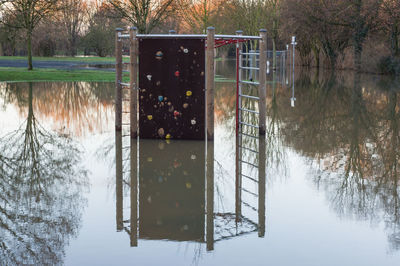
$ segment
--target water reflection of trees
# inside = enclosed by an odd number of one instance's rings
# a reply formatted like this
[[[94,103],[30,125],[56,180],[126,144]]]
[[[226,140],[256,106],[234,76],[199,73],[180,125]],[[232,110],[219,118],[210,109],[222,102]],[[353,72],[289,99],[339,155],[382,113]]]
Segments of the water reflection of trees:
[[[16,92],[13,95],[20,98],[19,103],[25,102],[28,111],[27,118],[18,129],[0,138],[0,256],[2,265],[48,265],[61,264],[63,260],[66,246],[71,238],[77,235],[80,224],[81,213],[84,202],[81,191],[87,187],[86,172],[78,166],[80,161],[80,152],[69,138],[49,131],[43,128],[36,119],[33,109],[33,93],[32,84],[29,84],[29,90]]]
[[[113,100],[114,94],[113,83],[63,82],[45,82],[41,83],[34,83],[34,96],[32,105],[34,110],[41,110],[37,113],[38,119],[51,121],[55,129],[61,130],[65,133],[81,136],[88,132],[102,131],[111,129],[110,125],[113,119]],[[27,111],[27,83],[10,83],[2,90],[3,98],[6,102],[18,104],[21,114],[26,115]]]
[[[350,76],[337,76],[331,75],[327,80],[313,79],[308,76],[300,77],[296,85],[297,91],[298,105],[295,112],[287,112],[285,117],[286,121],[283,133],[287,143],[309,158],[312,164],[316,164],[319,169],[314,175],[313,180],[317,186],[325,189],[332,207],[341,217],[351,217],[377,223],[384,222],[389,236],[389,241],[393,249],[400,249],[400,199],[399,194],[400,134],[399,130],[400,114],[399,90],[389,82],[376,83],[358,75]],[[378,86],[384,84],[384,88]]]

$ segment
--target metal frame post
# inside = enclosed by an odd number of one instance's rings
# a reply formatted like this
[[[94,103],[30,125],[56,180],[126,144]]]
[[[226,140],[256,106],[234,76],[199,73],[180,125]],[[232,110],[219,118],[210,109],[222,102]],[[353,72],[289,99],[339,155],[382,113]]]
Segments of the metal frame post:
[[[130,138],[130,180],[131,178],[130,187],[131,212],[130,217],[131,228],[130,237],[130,243],[132,247],[138,246],[138,234],[137,236],[138,228],[138,172],[138,148],[137,138],[138,134],[138,122],[137,118],[138,114],[138,51],[137,27],[132,27],[129,29],[130,39]]]
[[[294,92],[295,74],[295,46],[297,45],[296,38],[295,36],[292,36],[292,52],[293,56],[292,61],[292,89],[291,106],[294,107],[295,107],[295,103],[296,99],[294,96]]]
[[[116,67],[116,72],[115,89],[116,87],[115,96],[115,127],[117,131],[121,131],[122,129],[122,84],[121,86],[122,78],[122,42],[121,37],[123,29],[119,28],[116,29],[115,43],[115,47]]]
[[[215,27],[207,27],[207,38],[206,61],[206,110],[207,140],[214,140],[214,82],[215,60],[214,62],[215,54],[214,48],[215,36]]]
[[[137,27],[131,27],[129,33],[130,31],[130,135],[132,139],[136,139],[138,135],[138,122],[137,118],[138,110],[138,52],[138,39],[136,38],[137,32]]]
[[[235,173],[236,178],[235,183],[235,210],[236,222],[240,222],[241,212],[241,168],[240,160],[241,156],[240,142],[241,134],[240,136],[241,128],[240,124],[241,118],[241,97],[239,96],[241,93],[241,87],[240,80],[242,80],[242,69],[241,71],[242,63],[242,56],[241,54],[243,46],[242,42],[237,42],[236,45],[236,157],[235,164],[236,162],[235,168],[236,172]],[[235,32],[239,36],[243,35],[243,31],[239,30]]]
[[[266,75],[267,53],[267,30],[261,28],[260,32],[260,36],[261,38],[260,43],[260,47],[259,78],[259,85],[258,89],[259,101],[259,134],[261,135],[265,135],[266,131]]]

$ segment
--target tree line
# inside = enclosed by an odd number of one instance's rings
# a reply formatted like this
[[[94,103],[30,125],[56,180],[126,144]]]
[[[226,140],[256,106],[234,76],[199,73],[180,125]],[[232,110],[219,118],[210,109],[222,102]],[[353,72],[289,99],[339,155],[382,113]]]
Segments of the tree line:
[[[297,47],[299,58],[298,62],[303,65],[335,69],[340,68],[351,68],[361,71],[400,74],[400,50],[399,46],[400,28],[400,0],[346,0],[342,1],[328,0],[315,1],[311,0],[137,0],[0,0],[0,53],[4,55],[33,55],[52,56],[57,54],[74,56],[78,54],[105,56],[113,54],[113,36],[116,27],[137,26],[139,33],[165,33],[172,28],[179,33],[204,33],[208,26],[214,26],[218,32],[232,34],[239,29],[250,35],[258,34],[259,29],[264,28],[268,29],[269,43],[272,50],[284,50],[291,35],[296,35],[299,43]],[[31,68],[31,59],[28,66]]]

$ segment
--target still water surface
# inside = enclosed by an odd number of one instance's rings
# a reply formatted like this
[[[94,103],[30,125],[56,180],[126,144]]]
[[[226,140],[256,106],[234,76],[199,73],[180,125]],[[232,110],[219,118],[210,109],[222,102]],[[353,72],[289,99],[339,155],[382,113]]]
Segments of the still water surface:
[[[102,265],[385,265],[400,265],[400,198],[398,181],[400,170],[400,99],[399,82],[372,76],[359,76],[348,73],[325,74],[307,71],[296,73],[294,91],[290,78],[269,74],[266,141],[244,137],[242,145],[249,148],[236,157],[234,83],[218,82],[216,90],[214,169],[212,178],[206,168],[206,143],[199,141],[178,141],[139,140],[139,152],[130,154],[129,139],[114,133],[113,83],[13,83],[0,85],[0,265],[31,264]],[[233,80],[233,61],[218,62],[219,74]],[[235,167],[239,159],[243,176],[238,199]],[[130,178],[131,167],[140,173],[136,181]],[[138,158],[136,168],[130,165],[131,155]],[[248,114],[245,121],[252,122],[257,118]],[[259,173],[265,160],[265,175]],[[255,153],[265,150],[266,156]],[[296,98],[292,108],[291,98]]]

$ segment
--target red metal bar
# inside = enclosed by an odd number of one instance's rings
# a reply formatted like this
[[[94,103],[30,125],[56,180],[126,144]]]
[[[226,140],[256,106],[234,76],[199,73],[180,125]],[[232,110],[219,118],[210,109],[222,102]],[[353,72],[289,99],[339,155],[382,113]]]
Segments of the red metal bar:
[[[232,44],[242,43],[248,41],[247,39],[243,39],[237,40],[239,39],[226,39],[228,40],[222,39],[215,39],[214,44],[216,49],[217,48],[227,45]],[[206,46],[207,48],[207,43]]]

